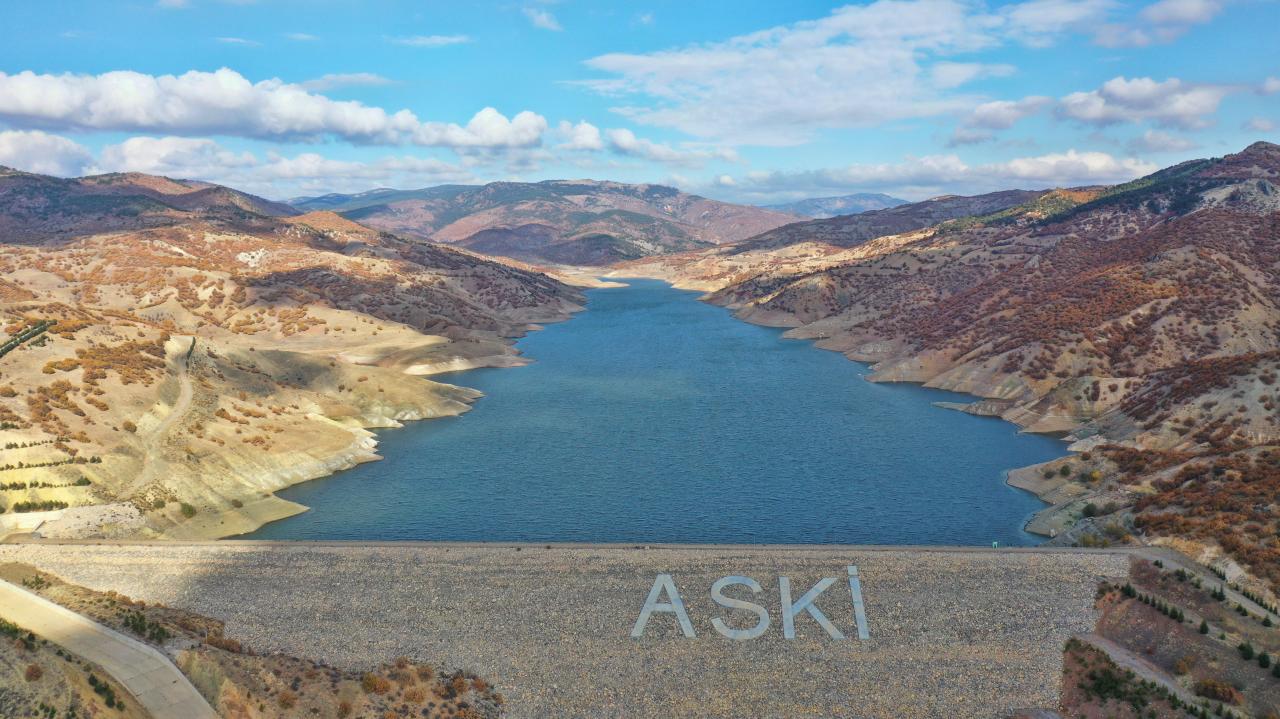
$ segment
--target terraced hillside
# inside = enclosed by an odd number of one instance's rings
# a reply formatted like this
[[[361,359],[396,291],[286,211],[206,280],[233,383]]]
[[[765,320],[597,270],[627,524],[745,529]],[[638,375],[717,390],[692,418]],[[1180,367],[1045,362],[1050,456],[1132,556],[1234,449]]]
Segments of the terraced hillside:
[[[564,319],[583,302],[579,292],[545,275],[370,229],[325,211],[303,214],[223,188],[137,175],[67,180],[7,171],[0,178],[0,309],[8,350],[0,359],[0,508],[0,531],[48,518],[42,532],[52,536],[169,533],[217,536],[241,532],[301,508],[273,497],[272,490],[376,457],[368,428],[463,412],[476,392],[415,377],[464,367],[518,364],[511,342],[533,323]]]

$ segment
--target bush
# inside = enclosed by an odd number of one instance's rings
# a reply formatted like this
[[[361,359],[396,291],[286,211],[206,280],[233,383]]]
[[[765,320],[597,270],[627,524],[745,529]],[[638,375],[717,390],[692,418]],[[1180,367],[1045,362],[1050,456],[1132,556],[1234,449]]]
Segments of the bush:
[[[196,508],[189,503],[183,502],[180,508],[181,513],[184,517],[189,519],[195,516],[197,512]]]
[[[32,663],[27,666],[24,674],[26,681],[31,682],[39,680],[43,675],[43,670],[39,665]]]
[[[1069,465],[1065,464],[1060,467],[1058,472],[1061,477],[1068,477],[1071,473],[1071,469]]]
[[[362,689],[368,694],[385,694],[389,692],[391,688],[391,682],[383,677],[371,673],[367,673],[363,675],[361,683]]]
[[[297,703],[298,699],[298,695],[292,691],[288,690],[284,690],[278,695],[277,702],[280,707],[284,709],[292,709]]]
[[[1202,620],[1199,629],[1199,633],[1206,636],[1209,632],[1209,627],[1206,620]]]
[[[1228,704],[1238,704],[1244,699],[1239,690],[1224,681],[1213,679],[1199,680],[1195,685],[1194,690],[1197,695]]]
[[[1264,651],[1258,655],[1257,659],[1259,666],[1263,668],[1267,668],[1271,666],[1272,661],[1270,655]]]
[[[1255,655],[1255,650],[1248,641],[1238,646],[1238,649],[1243,659],[1249,661],[1253,659]]]
[[[122,424],[123,429],[128,432],[133,433],[137,433],[137,427],[135,423],[131,421],[126,420]]]
[[[1099,511],[1097,506],[1093,503],[1087,503],[1082,510],[1082,515],[1089,518],[1096,517]]]

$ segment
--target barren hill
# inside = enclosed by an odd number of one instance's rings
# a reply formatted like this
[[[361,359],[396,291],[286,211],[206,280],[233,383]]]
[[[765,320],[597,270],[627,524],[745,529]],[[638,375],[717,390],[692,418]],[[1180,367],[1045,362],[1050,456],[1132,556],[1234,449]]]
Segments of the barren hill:
[[[268,519],[301,509],[270,494],[283,486],[377,457],[368,428],[465,411],[475,392],[413,376],[469,367],[520,363],[509,342],[534,323],[561,319],[580,307],[582,295],[548,276],[423,242],[404,239],[322,211],[306,214],[219,186],[131,174],[67,180],[7,171],[0,180],[0,314],[6,334],[0,347],[0,508],[0,525],[20,526],[42,508],[56,511],[41,530],[49,536],[160,533],[183,536],[220,536],[250,530]]]
[[[712,291],[708,298],[755,322],[792,327],[792,336],[818,339],[821,346],[875,364],[874,380],[917,382],[985,397],[968,411],[1001,416],[1032,431],[1070,433],[1085,454],[1045,469],[1065,468],[1061,481],[1043,482],[1038,471],[1019,474],[1021,483],[1065,502],[1042,526],[1069,530],[1090,503],[1111,513],[1084,523],[1099,534],[1147,533],[1211,553],[1223,551],[1271,582],[1280,582],[1280,547],[1273,535],[1280,513],[1280,388],[1280,146],[1260,142],[1224,158],[1185,163],[1121,186],[1025,194],[988,206],[985,213],[904,232],[889,222],[878,229],[865,218],[917,211],[910,205],[876,213],[791,225],[731,247],[645,261],[620,270],[659,275]]]
[[[412,191],[376,190],[356,195],[330,195],[292,200],[294,206],[304,210],[326,209],[370,226],[404,235],[460,245],[481,253],[511,257],[525,261],[575,265],[604,265],[623,260],[702,248],[740,240],[802,218],[763,208],[729,204],[683,193],[671,187],[582,180],[529,183],[498,182],[482,186],[451,185]]]

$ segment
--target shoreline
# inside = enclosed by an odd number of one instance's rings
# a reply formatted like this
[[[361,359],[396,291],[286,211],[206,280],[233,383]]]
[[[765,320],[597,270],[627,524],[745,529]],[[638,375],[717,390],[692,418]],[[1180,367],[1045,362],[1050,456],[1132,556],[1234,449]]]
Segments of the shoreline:
[[[1023,532],[1044,538],[1035,546],[1041,546],[1059,537],[1048,524],[1060,513],[1079,501],[1079,495],[1057,501],[1049,498],[1071,482],[1064,482],[1042,491],[1034,488],[1034,471],[1077,455],[1070,447],[1075,441],[1068,439],[1070,433],[1061,431],[1031,432],[1015,422],[1005,419],[999,412],[988,411],[992,398],[941,387],[930,387],[927,382],[871,377],[876,373],[875,362],[859,360],[849,356],[847,351],[822,345],[823,338],[791,337],[789,339],[806,340],[816,349],[839,353],[851,362],[862,365],[869,370],[866,381],[882,384],[903,384],[938,390],[973,398],[973,402],[933,402],[934,406],[975,416],[998,419],[1018,428],[1019,433],[1025,432],[1058,439],[1067,445],[1062,456],[1051,461],[1006,469],[1002,480],[1007,486],[1031,494],[1046,505],[1026,519],[1022,525]],[[797,325],[753,320],[742,316],[733,308],[708,302],[706,297],[717,289],[707,283],[695,282],[682,282],[679,278],[661,273],[645,274],[621,274],[622,270],[614,270],[602,276],[623,280],[630,278],[659,280],[676,289],[700,293],[699,301],[727,310],[733,319],[758,326],[783,330],[783,336]],[[1021,478],[1020,473],[1028,473],[1028,479]]]

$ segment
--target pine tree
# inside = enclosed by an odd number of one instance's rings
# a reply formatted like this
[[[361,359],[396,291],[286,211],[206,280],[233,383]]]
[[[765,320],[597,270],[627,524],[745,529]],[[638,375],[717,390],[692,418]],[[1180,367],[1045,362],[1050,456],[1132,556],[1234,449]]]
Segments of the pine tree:
[[[1209,632],[1209,626],[1207,623],[1207,621],[1202,619],[1199,629],[1199,633],[1206,636]]]

